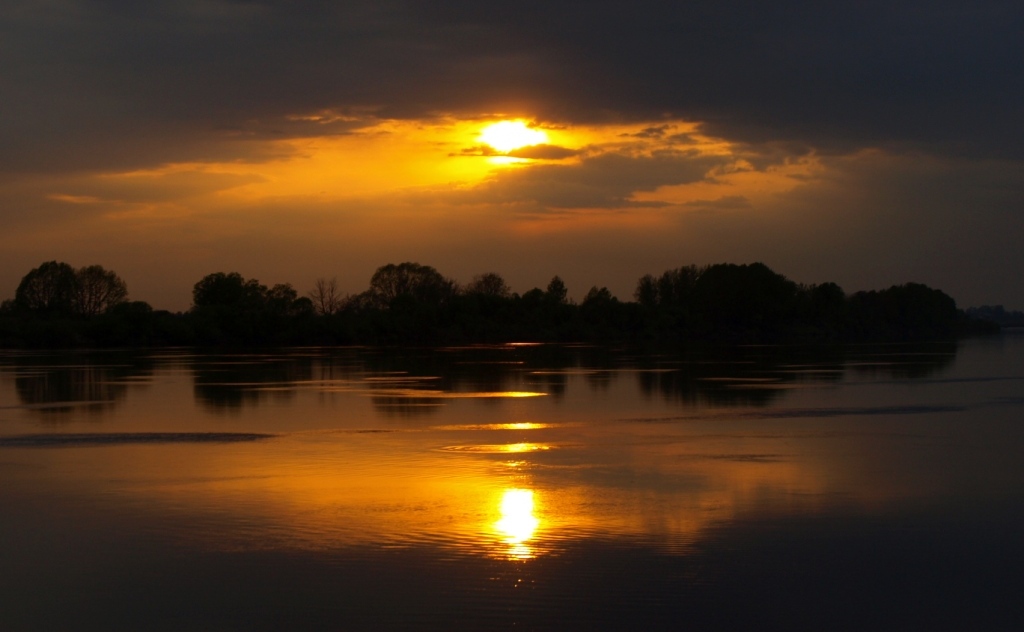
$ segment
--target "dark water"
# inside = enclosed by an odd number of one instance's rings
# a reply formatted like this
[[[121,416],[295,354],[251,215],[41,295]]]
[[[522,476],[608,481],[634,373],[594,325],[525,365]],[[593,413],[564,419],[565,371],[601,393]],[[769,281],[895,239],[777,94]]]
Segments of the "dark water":
[[[440,349],[296,349],[259,354],[203,354],[182,350],[138,353],[4,354],[0,364],[0,630],[569,629],[1024,630],[1024,336],[955,343],[828,348],[758,347],[654,353],[625,348],[534,346]]]

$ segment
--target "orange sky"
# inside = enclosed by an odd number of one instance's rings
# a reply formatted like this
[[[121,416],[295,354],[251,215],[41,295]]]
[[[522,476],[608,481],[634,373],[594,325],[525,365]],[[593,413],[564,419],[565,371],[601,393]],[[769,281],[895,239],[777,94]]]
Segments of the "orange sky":
[[[1024,290],[1012,271],[1024,269],[1024,161],[1021,150],[1018,10],[985,2],[920,13],[901,7],[814,5],[795,13],[778,4],[759,7],[755,17],[708,2],[640,4],[629,11],[602,1],[581,12],[569,4],[478,9],[471,2],[399,3],[383,0],[319,4],[201,1],[153,4],[14,1],[0,11],[0,220],[0,298],[11,298],[22,276],[46,260],[102,265],[126,279],[131,297],[168,310],[188,309],[192,285],[209,272],[236,272],[267,284],[290,282],[303,294],[320,277],[336,277],[344,292],[361,292],[378,266],[415,260],[464,283],[482,272],[498,272],[520,294],[561,275],[576,300],[595,284],[628,301],[640,276],[690,264],[762,262],[799,283],[837,282],[848,292],[914,281],[945,290],[963,307],[988,303],[1024,308]],[[517,122],[535,136],[504,152],[486,144],[481,132],[498,121]]]
[[[212,270],[236,270],[267,283],[291,282],[303,293],[317,277],[337,277],[347,292],[361,292],[376,266],[407,259],[428,263],[463,281],[482,271],[499,271],[520,292],[543,285],[556,273],[569,280],[571,293],[580,296],[592,285],[609,285],[621,298],[630,299],[633,284],[642,274],[709,258],[715,244],[695,244],[685,222],[713,215],[742,215],[767,205],[820,179],[825,167],[813,154],[773,157],[770,162],[741,146],[702,134],[698,123],[674,120],[607,125],[557,125],[491,115],[474,119],[441,118],[421,121],[346,118],[355,128],[347,133],[243,141],[231,160],[175,162],[144,169],[63,174],[30,180],[15,187],[37,207],[62,218],[59,224],[32,227],[62,244],[60,248],[42,248],[8,236],[5,249],[30,257],[101,263],[125,277],[134,297],[164,308],[187,309],[191,284]],[[501,151],[484,143],[485,129],[498,122],[515,123],[534,136],[523,146]],[[677,251],[666,242],[652,252],[619,252],[612,243],[660,242],[672,236],[691,247]],[[584,271],[595,258],[620,259],[621,266]],[[336,120],[329,112],[293,118],[315,122]],[[5,282],[14,285],[24,272],[11,268]],[[165,268],[168,258],[176,260],[173,270]]]

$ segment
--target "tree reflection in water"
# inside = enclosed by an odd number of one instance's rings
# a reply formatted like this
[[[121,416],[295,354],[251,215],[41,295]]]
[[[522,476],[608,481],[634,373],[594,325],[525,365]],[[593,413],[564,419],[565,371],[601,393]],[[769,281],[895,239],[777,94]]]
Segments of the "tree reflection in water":
[[[13,375],[15,388],[20,403],[43,417],[46,421],[60,422],[72,411],[86,410],[94,418],[111,409],[124,399],[130,387],[144,387],[152,375],[153,363],[144,356],[128,352],[122,353],[15,355],[10,363],[3,367],[4,376]]]
[[[446,398],[459,394],[541,392],[560,402],[576,375],[592,390],[607,391],[614,383],[631,375],[645,397],[657,396],[687,406],[702,405],[749,407],[767,406],[791,389],[811,384],[836,383],[849,374],[865,377],[922,378],[946,369],[955,361],[957,342],[940,343],[814,347],[755,346],[686,348],[670,352],[582,345],[497,345],[424,349],[313,348],[253,354],[112,352],[93,354],[14,354],[3,363],[5,376],[13,377],[20,402],[57,421],[64,412],[80,406],[99,414],[122,401],[130,386],[145,384],[155,370],[180,363],[191,373],[195,400],[214,411],[227,412],[271,402],[289,402],[299,390],[314,390],[324,396],[341,391],[360,391],[369,395],[376,410],[388,416],[413,417],[433,414],[446,405]],[[498,398],[482,398],[483,403],[497,404]]]

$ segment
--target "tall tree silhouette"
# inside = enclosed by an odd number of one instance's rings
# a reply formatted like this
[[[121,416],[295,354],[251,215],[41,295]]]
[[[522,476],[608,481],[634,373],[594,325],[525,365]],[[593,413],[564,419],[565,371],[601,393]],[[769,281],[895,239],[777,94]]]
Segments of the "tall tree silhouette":
[[[331,315],[337,313],[342,307],[344,300],[338,289],[336,276],[329,279],[319,278],[314,282],[314,287],[307,295],[312,302],[315,312],[320,315]]]
[[[507,298],[511,296],[511,290],[501,275],[491,272],[482,274],[476,275],[470,283],[466,286],[465,291],[467,294],[500,298]]]
[[[557,275],[552,278],[547,287],[546,292],[547,297],[554,302],[559,304],[567,302],[568,289],[562,279]]]
[[[126,284],[119,276],[112,271],[108,271],[98,264],[79,269],[76,273],[77,281],[75,307],[77,313],[87,317],[96,316],[127,300],[128,293]]]
[[[226,273],[218,272],[207,275],[193,286],[193,305],[197,308],[211,307],[250,308],[261,308],[267,288],[254,279],[246,280],[237,272]]]
[[[400,264],[388,264],[377,269],[370,281],[369,294],[374,304],[379,307],[390,307],[399,299],[432,304],[442,304],[455,294],[457,287],[455,282],[445,277],[432,267],[411,262],[405,262]]]
[[[75,312],[78,281],[74,268],[67,263],[54,261],[48,261],[33,269],[22,278],[15,295],[16,308],[42,315],[70,315]]]

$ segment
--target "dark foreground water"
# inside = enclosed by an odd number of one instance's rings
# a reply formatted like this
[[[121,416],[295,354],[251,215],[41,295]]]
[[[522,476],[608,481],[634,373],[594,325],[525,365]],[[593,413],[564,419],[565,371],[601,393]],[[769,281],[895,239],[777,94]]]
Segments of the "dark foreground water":
[[[683,630],[1021,630],[1024,618],[1024,336],[948,344],[832,348],[753,347],[655,354],[617,348],[526,346],[424,350],[298,349],[256,354],[201,354],[183,350],[65,355],[9,353],[0,356],[0,630],[678,629]]]

